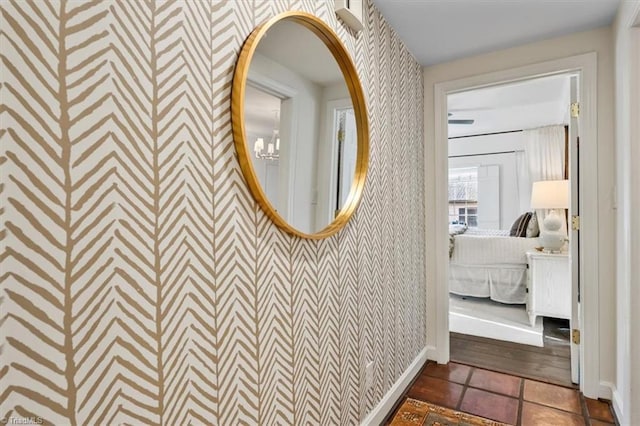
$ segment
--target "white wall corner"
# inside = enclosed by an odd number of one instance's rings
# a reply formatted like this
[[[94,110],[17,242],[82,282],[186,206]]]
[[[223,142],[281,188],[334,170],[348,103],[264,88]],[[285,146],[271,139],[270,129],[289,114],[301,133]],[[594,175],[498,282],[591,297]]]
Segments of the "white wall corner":
[[[398,400],[403,394],[414,378],[421,370],[424,364],[427,360],[428,347],[424,347],[421,351],[410,365],[363,421],[360,426],[366,426],[381,425]]]
[[[617,294],[618,308],[616,328],[617,338],[616,385],[613,389],[612,406],[621,425],[637,424],[640,418],[640,403],[637,396],[640,380],[640,374],[636,361],[640,352],[640,340],[638,340],[638,326],[640,299],[638,288],[638,272],[640,268],[634,261],[640,251],[638,240],[640,233],[640,222],[634,213],[640,204],[640,199],[637,195],[637,188],[640,188],[640,176],[631,159],[636,158],[640,148],[640,126],[634,119],[640,110],[640,85],[634,77],[640,70],[640,29],[634,27],[640,24],[640,1],[621,2],[614,25],[616,107],[616,154],[618,173],[616,177],[619,207],[617,217],[619,225],[617,231]]]
[[[613,383],[606,381],[600,381],[599,386],[598,398],[609,400],[613,400],[613,394],[616,389],[615,385]]]
[[[425,347],[427,354],[426,356],[428,360],[430,360],[437,361],[438,357],[438,352],[436,346],[430,345]]]

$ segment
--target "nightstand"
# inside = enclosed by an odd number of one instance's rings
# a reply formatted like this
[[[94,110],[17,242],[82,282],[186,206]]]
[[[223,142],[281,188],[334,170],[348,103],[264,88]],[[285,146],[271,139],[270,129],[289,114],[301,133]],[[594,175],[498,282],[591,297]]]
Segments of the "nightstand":
[[[527,301],[527,312],[533,328],[537,316],[544,316],[567,319],[571,319],[571,286],[569,257],[567,253],[546,253],[535,251],[527,252],[528,270],[527,290],[528,294]]]

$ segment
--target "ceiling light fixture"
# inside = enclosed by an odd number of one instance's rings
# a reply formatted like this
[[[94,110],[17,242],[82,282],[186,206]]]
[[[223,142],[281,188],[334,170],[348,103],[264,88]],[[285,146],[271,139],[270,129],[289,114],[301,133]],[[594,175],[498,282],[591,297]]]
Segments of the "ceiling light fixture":
[[[280,142],[279,131],[279,113],[276,109],[275,113],[274,128],[270,140],[266,148],[266,153],[264,152],[265,148],[264,138],[257,138],[254,144],[254,149],[255,155],[257,159],[275,160],[279,159]]]

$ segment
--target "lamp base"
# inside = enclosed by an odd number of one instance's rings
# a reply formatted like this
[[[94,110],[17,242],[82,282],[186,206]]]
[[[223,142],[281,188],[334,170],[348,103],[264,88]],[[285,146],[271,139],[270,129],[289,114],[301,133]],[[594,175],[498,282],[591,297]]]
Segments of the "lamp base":
[[[543,222],[544,228],[540,233],[540,239],[543,246],[543,251],[547,253],[556,253],[560,252],[566,241],[566,235],[560,229],[562,224],[561,219],[554,210],[551,210],[549,214],[545,218]]]
[[[543,248],[541,251],[542,253],[549,254],[557,254],[564,253],[562,249],[558,250],[551,250]]]
[[[558,231],[545,231],[540,234],[540,239],[542,243],[544,253],[545,252],[549,252],[554,253],[560,252],[565,243],[566,238],[562,232]]]

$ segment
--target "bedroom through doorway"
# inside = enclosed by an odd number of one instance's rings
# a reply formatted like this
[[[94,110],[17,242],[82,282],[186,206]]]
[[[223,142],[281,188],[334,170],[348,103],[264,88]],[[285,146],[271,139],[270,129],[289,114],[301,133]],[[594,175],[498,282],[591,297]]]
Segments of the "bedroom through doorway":
[[[571,344],[571,332],[578,320],[577,307],[578,240],[571,231],[570,216],[577,214],[577,170],[572,170],[577,161],[577,120],[570,105],[577,103],[578,75],[564,73],[454,93],[447,96],[448,144],[449,304],[450,357],[451,361],[569,386],[578,383],[579,344]]]

